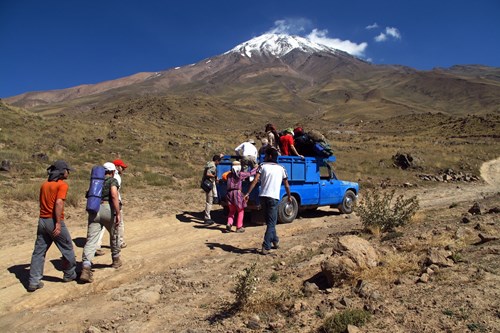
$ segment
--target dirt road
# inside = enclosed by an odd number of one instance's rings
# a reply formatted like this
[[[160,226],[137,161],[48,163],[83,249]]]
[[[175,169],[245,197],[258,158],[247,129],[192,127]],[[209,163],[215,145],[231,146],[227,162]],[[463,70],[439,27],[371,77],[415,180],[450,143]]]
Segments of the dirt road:
[[[127,246],[123,251],[124,266],[117,270],[110,267],[111,259],[109,254],[96,258],[94,276],[95,282],[91,284],[63,283],[58,250],[53,245],[47,254],[44,276],[44,288],[29,294],[24,287],[28,280],[30,258],[33,247],[36,219],[31,213],[32,220],[27,224],[11,223],[12,212],[3,205],[0,212],[1,228],[6,231],[0,242],[0,332],[50,331],[55,332],[80,332],[99,326],[114,331],[178,331],[189,327],[196,328],[197,322],[206,321],[211,304],[230,294],[226,284],[229,278],[226,274],[229,268],[242,269],[249,262],[272,262],[272,258],[259,256],[253,252],[261,244],[264,226],[249,226],[245,234],[223,233],[223,215],[216,216],[221,224],[209,227],[201,224],[200,206],[188,206],[166,215],[138,209],[142,199],[138,199],[125,210]],[[469,201],[498,192],[500,188],[500,158],[484,164],[480,172],[486,184],[440,184],[432,190],[413,189],[408,192],[418,195],[422,209],[450,206],[451,203]],[[339,230],[359,227],[359,219],[354,216],[346,217],[325,209],[320,211],[312,218],[303,218],[290,224],[278,226],[283,243],[296,244],[312,242],[324,232],[326,226]],[[79,262],[86,232],[84,214],[68,209],[68,224],[76,245],[75,251]],[[185,195],[199,198],[198,203],[203,200],[197,190]],[[24,208],[36,212],[36,207]],[[173,293],[181,288],[182,293]]]

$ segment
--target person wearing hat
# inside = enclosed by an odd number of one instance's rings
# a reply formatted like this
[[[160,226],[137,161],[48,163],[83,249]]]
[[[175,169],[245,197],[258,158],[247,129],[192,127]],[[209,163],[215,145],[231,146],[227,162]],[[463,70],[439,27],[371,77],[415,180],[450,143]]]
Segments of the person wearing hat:
[[[121,212],[121,219],[118,232],[119,232],[119,241],[121,248],[124,248],[128,245],[124,241],[124,230],[123,215],[122,204],[121,193],[120,189],[122,188],[121,176],[126,168],[129,167],[120,159],[115,159],[112,163],[115,165],[117,172],[114,173],[114,177],[118,182],[119,189],[118,194]],[[106,229],[103,227],[99,235],[99,239],[97,245],[95,256],[100,256],[105,254],[101,247],[102,245],[102,240]]]
[[[233,161],[232,163],[231,172],[227,176],[227,186],[226,201],[227,201],[229,210],[226,229],[229,233],[231,231],[234,221],[235,214],[237,213],[236,232],[240,233],[246,231],[243,227],[244,210],[247,205],[242,192],[242,181],[256,173],[256,168],[250,172],[241,171],[241,163],[238,161]]]
[[[247,140],[249,141],[244,142],[235,148],[235,154],[241,156],[241,166],[243,171],[248,171],[253,169],[257,164],[258,151],[255,145],[255,141],[252,139]]]
[[[265,155],[265,152],[269,146],[269,142],[267,138],[262,138],[261,141],[261,147],[259,149],[258,154],[259,156],[264,155]]]
[[[27,289],[30,293],[43,287],[43,282],[42,282],[45,258],[47,252],[53,242],[54,242],[62,254],[63,260],[63,282],[69,282],[77,279],[76,268],[76,263],[72,239],[68,230],[64,222],[64,204],[69,187],[65,181],[69,176],[69,172],[75,170],[62,160],[58,160],[47,168],[48,175],[48,179],[41,185],[39,197],[40,209],[36,239],[30,265],[29,282]]]
[[[112,268],[118,268],[122,266],[122,261],[120,257],[121,247],[119,241],[118,227],[121,220],[121,213],[119,201],[119,186],[118,182],[114,176],[117,170],[114,164],[110,162],[105,162],[103,166],[105,170],[105,179],[102,191],[102,200],[98,214],[89,212],[88,220],[87,239],[83,250],[82,261],[82,271],[80,277],[80,281],[87,283],[93,282],[92,265],[92,261],[95,255],[99,234],[103,228],[106,228],[110,234],[110,243],[112,258]]]
[[[296,149],[294,145],[293,130],[292,128],[288,128],[284,130],[284,134],[280,138],[281,154],[284,155],[292,155],[299,156],[304,159],[304,156],[299,154]]]
[[[115,172],[114,178],[118,180],[119,190],[118,194],[119,198],[120,208],[122,211],[122,200],[121,196],[122,180],[121,176],[122,176],[124,171],[128,166],[120,159],[115,159],[113,162],[117,170],[117,172]],[[124,240],[124,231],[123,214],[123,210],[121,216],[122,218],[120,222],[118,233],[119,231],[119,240],[121,248],[125,248],[127,245]]]

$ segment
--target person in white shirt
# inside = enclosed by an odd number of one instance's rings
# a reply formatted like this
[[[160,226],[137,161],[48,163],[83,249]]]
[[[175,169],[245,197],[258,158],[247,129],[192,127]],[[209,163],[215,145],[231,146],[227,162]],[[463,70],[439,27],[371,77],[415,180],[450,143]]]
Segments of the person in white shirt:
[[[258,151],[255,145],[255,141],[252,139],[247,140],[249,141],[244,142],[234,149],[237,155],[241,156],[241,163],[243,171],[249,171],[253,169],[257,164]]]
[[[279,249],[279,238],[277,234],[276,228],[278,212],[278,206],[280,199],[280,191],[282,182],[284,183],[289,203],[292,200],[286,171],[283,166],[277,163],[278,153],[276,149],[269,147],[266,151],[265,158],[265,162],[260,165],[256,175],[243,199],[248,200],[249,195],[259,181],[261,182],[260,189],[260,202],[263,207],[267,227],[264,237],[261,254],[265,255],[270,254],[270,248]]]

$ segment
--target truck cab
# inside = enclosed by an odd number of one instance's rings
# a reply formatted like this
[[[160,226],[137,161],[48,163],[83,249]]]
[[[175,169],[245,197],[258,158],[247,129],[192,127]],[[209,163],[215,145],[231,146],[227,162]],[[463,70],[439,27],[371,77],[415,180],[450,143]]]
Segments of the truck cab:
[[[331,165],[336,159],[334,155],[326,158],[315,157],[279,156],[277,162],[286,169],[292,200],[288,202],[284,185],[282,184],[280,192],[280,202],[278,208],[278,223],[291,223],[296,217],[299,210],[312,209],[324,206],[336,207],[342,214],[351,214],[358,196],[359,187],[358,183],[338,179]],[[241,157],[225,155],[217,167],[217,176],[219,180],[217,187],[219,202],[222,206],[227,206],[226,195],[226,182],[222,180],[222,175],[231,169],[232,162]],[[259,197],[260,184],[257,184],[250,195],[246,211],[261,210]],[[242,191],[246,193],[251,183],[249,179],[242,182]],[[258,159],[263,162],[263,155]]]

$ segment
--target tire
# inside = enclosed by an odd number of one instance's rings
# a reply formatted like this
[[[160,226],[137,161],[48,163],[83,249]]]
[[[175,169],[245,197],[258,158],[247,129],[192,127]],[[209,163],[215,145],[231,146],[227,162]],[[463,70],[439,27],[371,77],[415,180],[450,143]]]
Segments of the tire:
[[[291,203],[288,202],[288,197],[286,196],[279,202],[278,207],[278,223],[291,223],[296,217],[298,213],[298,203],[296,199],[292,195],[291,199]]]
[[[350,214],[353,212],[356,200],[356,196],[354,192],[351,190],[347,190],[345,194],[341,204],[338,207],[339,211],[344,214]]]

